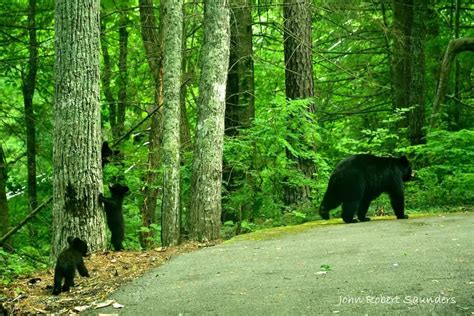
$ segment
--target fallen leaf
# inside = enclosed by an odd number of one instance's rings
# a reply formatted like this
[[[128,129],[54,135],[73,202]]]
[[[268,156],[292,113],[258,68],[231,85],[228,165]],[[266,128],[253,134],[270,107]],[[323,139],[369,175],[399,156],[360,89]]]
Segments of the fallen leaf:
[[[97,309],[101,308],[106,307],[114,303],[116,301],[112,300],[109,300],[96,304],[94,308]]]

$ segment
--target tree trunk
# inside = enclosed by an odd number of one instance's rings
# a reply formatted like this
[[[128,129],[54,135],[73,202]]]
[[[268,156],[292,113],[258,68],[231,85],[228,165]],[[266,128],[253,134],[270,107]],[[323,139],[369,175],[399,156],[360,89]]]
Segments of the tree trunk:
[[[155,86],[155,107],[159,107],[162,103],[162,57],[161,44],[163,35],[161,25],[157,28],[154,12],[153,0],[139,0],[140,10],[141,33],[148,62]],[[149,144],[148,165],[143,192],[144,194],[144,202],[141,208],[142,220],[142,226],[148,229],[154,220],[159,191],[158,182],[158,168],[160,164],[160,156],[159,152],[161,139],[162,115],[160,108],[152,117],[149,138]],[[152,244],[153,231],[149,229],[140,233],[140,243],[143,248],[149,248]]]
[[[207,241],[218,239],[220,230],[221,200],[222,168],[225,105],[226,84],[229,56],[229,12],[227,0],[205,0],[204,7],[204,39],[201,57],[201,75],[199,87],[200,99],[199,97],[196,139],[192,172],[191,188],[192,194],[190,209],[190,221],[191,239],[199,241]]]
[[[407,108],[410,103],[410,85],[412,81],[411,76],[412,65],[411,64],[411,41],[413,18],[413,0],[393,0],[393,30],[394,42],[392,64],[393,72],[392,84],[393,104],[394,109],[400,109]],[[401,121],[398,122],[398,127],[403,128],[408,127],[408,121],[405,116]]]
[[[163,0],[161,5],[163,6],[163,33],[164,31],[163,70],[164,74],[163,79],[164,108],[163,113],[163,141],[162,146],[163,168],[163,187],[161,231],[161,241],[163,246],[177,245],[180,240],[180,127],[180,104],[181,70],[181,51],[182,39],[181,39],[183,23],[182,0]]]
[[[286,95],[288,99],[292,100],[312,98],[314,94],[312,59],[311,20],[311,1],[307,0],[285,0],[283,9],[284,19],[284,46],[285,68],[285,79]],[[293,185],[287,184],[284,189],[284,201],[286,205],[307,201],[310,195],[310,191],[309,187],[302,185]],[[295,157],[287,150],[287,156],[296,163],[298,169],[308,178],[312,178],[314,170],[314,165],[312,161]],[[308,111],[313,112],[314,108],[312,104],[308,107]]]
[[[254,75],[253,58],[251,4],[249,0],[231,0],[230,27],[231,33],[230,44],[229,68],[227,81],[226,98],[225,131],[226,135],[237,135],[238,129],[248,127],[255,114],[254,101]]]
[[[255,115],[254,98],[254,69],[253,58],[251,1],[247,0],[231,0],[230,25],[230,48],[226,95],[225,134],[229,136],[237,136],[240,129],[249,127]],[[231,195],[233,191],[238,190],[245,177],[244,173],[235,170],[224,161],[223,175],[226,190]],[[237,220],[235,214],[227,212],[223,209],[222,220]],[[244,208],[244,212],[251,211],[252,203],[245,203]]]
[[[425,0],[414,0],[412,37],[412,41],[411,68],[411,83],[409,87],[410,92],[409,97],[409,107],[415,107],[408,112],[409,124],[409,137],[411,145],[416,145],[424,143],[424,137],[423,130],[425,115],[424,116],[425,108],[425,60],[424,45],[426,32],[424,23],[427,9],[427,5]]]
[[[30,210],[35,209],[37,206],[36,169],[36,148],[35,125],[35,119],[33,105],[33,98],[35,89],[37,69],[38,67],[38,46],[36,34],[36,25],[35,21],[36,9],[36,0],[29,0],[28,22],[29,44],[29,53],[27,74],[23,80],[23,91],[26,129],[27,161],[27,177],[29,206]]]
[[[7,172],[6,165],[6,160],[2,145],[0,143],[0,236],[3,236],[7,232],[9,223],[9,218],[8,205],[6,193]]]
[[[436,124],[436,118],[444,98],[452,60],[460,53],[466,51],[474,52],[474,38],[458,38],[450,41],[447,47],[443,60],[441,67],[437,90],[434,101],[433,100],[432,114],[430,123],[430,127],[434,127]]]
[[[118,92],[117,115],[116,128],[114,134],[114,140],[118,139],[125,130],[125,117],[127,102],[128,71],[127,65],[128,45],[128,32],[127,30],[128,20],[126,12],[121,12],[120,16],[119,27],[119,69]]]
[[[99,60],[100,38],[99,14],[100,6],[99,0],[78,0],[74,2],[61,0],[55,2],[55,101],[54,108],[55,118],[53,157],[54,174],[53,185],[53,237],[52,254],[55,258],[66,245],[68,236],[79,237],[86,240],[91,251],[104,250],[106,245],[105,235],[104,212],[97,197],[102,190],[100,111],[99,78]]]
[[[180,113],[181,117],[180,122],[180,144],[182,152],[186,152],[192,150],[192,141],[186,103],[187,86],[191,80],[188,76],[188,57],[186,53],[187,49],[187,44],[186,21],[186,10],[183,4],[183,23],[181,39],[182,40],[181,51],[182,55],[181,57],[182,61],[181,68],[182,74],[180,96]]]
[[[453,111],[451,126],[451,130],[459,130],[460,117],[462,105],[460,101],[461,97],[461,85],[462,87],[461,78],[461,66],[458,59],[455,61],[454,94]],[[460,26],[460,12],[461,0],[455,0],[454,25],[454,37],[455,39],[459,38]]]

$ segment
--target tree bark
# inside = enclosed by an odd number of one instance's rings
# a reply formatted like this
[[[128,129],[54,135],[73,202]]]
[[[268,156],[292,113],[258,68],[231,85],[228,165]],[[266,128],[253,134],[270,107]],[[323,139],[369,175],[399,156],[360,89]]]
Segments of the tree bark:
[[[29,49],[29,56],[26,76],[23,79],[23,90],[25,117],[26,128],[27,166],[27,175],[29,208],[31,210],[37,208],[36,165],[36,147],[35,124],[35,120],[33,103],[33,99],[35,90],[37,69],[38,67],[38,45],[36,33],[36,23],[35,19],[36,11],[36,0],[29,0],[28,19]]]
[[[91,251],[104,250],[106,246],[104,212],[98,200],[99,193],[103,191],[102,183],[100,111],[99,76],[99,60],[100,38],[99,14],[100,6],[99,0],[79,0],[75,1],[57,0],[55,4],[55,84],[53,164],[54,168],[53,191],[53,236],[52,255],[54,259],[66,246],[68,236],[79,237],[86,240]]]
[[[204,39],[201,57],[201,74],[199,88],[198,118],[197,122],[196,139],[192,169],[191,189],[192,193],[190,209],[190,231],[192,239],[198,241],[208,241],[218,239],[220,230],[221,200],[222,168],[224,125],[226,84],[229,56],[229,15],[228,2],[224,0],[205,0],[204,7]]]
[[[182,50],[181,48],[182,57],[181,55],[182,61],[181,68],[182,74],[180,96],[180,113],[181,117],[180,122],[180,144],[182,152],[186,152],[192,150],[192,141],[186,103],[187,86],[191,80],[187,74],[188,68],[188,58],[186,52],[187,48],[187,44],[186,21],[186,10],[183,4],[183,23],[181,39],[182,39]]]
[[[312,61],[311,18],[311,1],[307,0],[285,0],[283,9],[284,19],[284,46],[285,68],[285,81],[286,95],[289,100],[305,99],[312,98],[314,94],[313,72]],[[287,184],[284,188],[284,203],[287,205],[306,201],[310,196],[310,187],[303,185],[295,185]],[[296,157],[287,150],[287,157],[295,162],[297,167],[307,178],[312,178],[314,167],[313,161]],[[314,112],[314,104],[308,105],[308,111]]]
[[[164,34],[163,65],[163,70],[164,74],[163,79],[164,106],[163,115],[163,140],[162,147],[163,169],[163,187],[161,231],[161,241],[163,246],[170,246],[179,244],[180,238],[180,105],[181,71],[181,51],[182,39],[181,39],[183,23],[182,0],[163,0],[161,5],[163,6],[163,30]]]
[[[424,143],[424,136],[423,129],[425,117],[425,60],[424,44],[426,31],[424,23],[427,9],[427,4],[425,0],[414,0],[412,37],[411,72],[411,83],[409,87],[410,92],[409,97],[409,106],[414,108],[408,113],[409,125],[409,137],[411,145],[416,145]]]
[[[230,27],[230,46],[229,67],[227,83],[226,96],[225,133],[230,136],[238,134],[238,129],[248,127],[255,115],[254,100],[254,77],[253,56],[252,33],[252,27],[251,4],[249,0],[231,0]]]
[[[393,73],[392,83],[393,105],[394,109],[400,109],[407,108],[410,103],[410,85],[412,81],[411,76],[412,67],[411,62],[412,41],[411,40],[413,20],[413,0],[393,0],[393,32],[394,42],[392,63]],[[403,128],[408,127],[408,120],[405,115],[402,120],[398,122],[398,127]]]
[[[231,0],[230,3],[231,8],[230,13],[230,45],[228,77],[227,78],[225,120],[225,134],[228,136],[237,136],[240,129],[249,127],[255,115],[254,98],[254,67],[253,58],[251,1],[247,0]],[[230,195],[234,191],[239,189],[245,177],[244,173],[236,170],[224,161],[223,174],[226,190]],[[237,220],[237,217],[230,211],[223,210],[222,220]],[[251,211],[252,203],[246,203],[243,206],[245,213]]]
[[[157,27],[152,0],[139,0],[140,11],[141,33],[148,62],[155,86],[155,107],[159,107],[162,103],[162,40],[163,37],[161,25]],[[160,164],[160,155],[159,151],[160,147],[162,131],[162,107],[152,116],[149,139],[148,167],[145,178],[145,184],[143,189],[144,197],[144,201],[141,208],[142,220],[142,226],[146,228],[150,227],[154,220],[159,191],[158,182],[158,168]],[[140,243],[143,248],[149,248],[153,243],[152,239],[154,234],[152,230],[148,229],[140,233]]]
[[[6,193],[6,185],[8,174],[7,176],[6,160],[2,145],[0,143],[0,236],[3,236],[7,231],[9,224],[9,218],[8,203]]]
[[[430,125],[433,129],[437,123],[436,118],[444,98],[452,60],[456,57],[459,53],[467,51],[474,52],[474,38],[460,38],[458,39],[454,39],[450,41],[446,49],[441,67],[437,90],[433,104]]]

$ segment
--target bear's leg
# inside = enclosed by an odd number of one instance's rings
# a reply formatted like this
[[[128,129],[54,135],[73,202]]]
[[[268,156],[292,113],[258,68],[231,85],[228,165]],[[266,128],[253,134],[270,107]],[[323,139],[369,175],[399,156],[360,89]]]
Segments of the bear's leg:
[[[61,285],[63,277],[63,273],[61,270],[57,269],[55,270],[54,279],[54,283],[52,295],[56,295],[60,294],[61,290]]]
[[[407,219],[408,217],[409,216],[404,214],[404,196],[403,189],[400,184],[400,188],[397,188],[397,189],[390,192],[389,191],[389,195],[391,200],[391,204],[397,218],[398,219]]]
[[[79,273],[82,277],[88,277],[90,276],[87,269],[82,259],[77,265],[77,269]]]
[[[358,209],[358,217],[359,221],[363,222],[366,221],[370,221],[370,217],[366,217],[367,212],[370,205],[371,201],[369,198],[365,197],[360,201]]]
[[[359,201],[357,200],[353,201],[344,201],[342,204],[342,219],[343,219],[345,223],[354,223],[359,222],[353,217],[357,209],[358,211]]]
[[[124,249],[123,244],[122,246],[122,242],[123,238],[120,235],[120,233],[112,231],[111,238],[111,242],[115,251],[119,251]]]
[[[67,272],[65,276],[65,281],[63,287],[62,286],[62,291],[65,292],[69,291],[71,286],[74,286],[74,274],[69,272]]]

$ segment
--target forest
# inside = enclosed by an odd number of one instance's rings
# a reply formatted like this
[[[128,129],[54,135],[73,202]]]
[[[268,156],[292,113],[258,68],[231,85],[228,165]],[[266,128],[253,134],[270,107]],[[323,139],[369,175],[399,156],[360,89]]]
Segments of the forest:
[[[72,235],[85,238],[92,252],[111,250],[137,251],[178,245],[189,241],[210,242],[262,229],[322,220],[318,211],[332,172],[339,161],[353,154],[370,154],[382,157],[407,157],[416,175],[414,180],[405,183],[405,214],[417,214],[473,211],[474,199],[474,3],[464,0],[141,0],[9,0],[0,2],[0,283],[7,286],[13,279],[51,266]],[[388,195],[384,195],[372,202],[368,216],[394,216]],[[107,223],[116,219],[112,212],[123,213],[122,223],[112,224],[124,229],[123,238],[117,229],[109,231]],[[332,217],[340,218],[341,208],[331,211]]]

